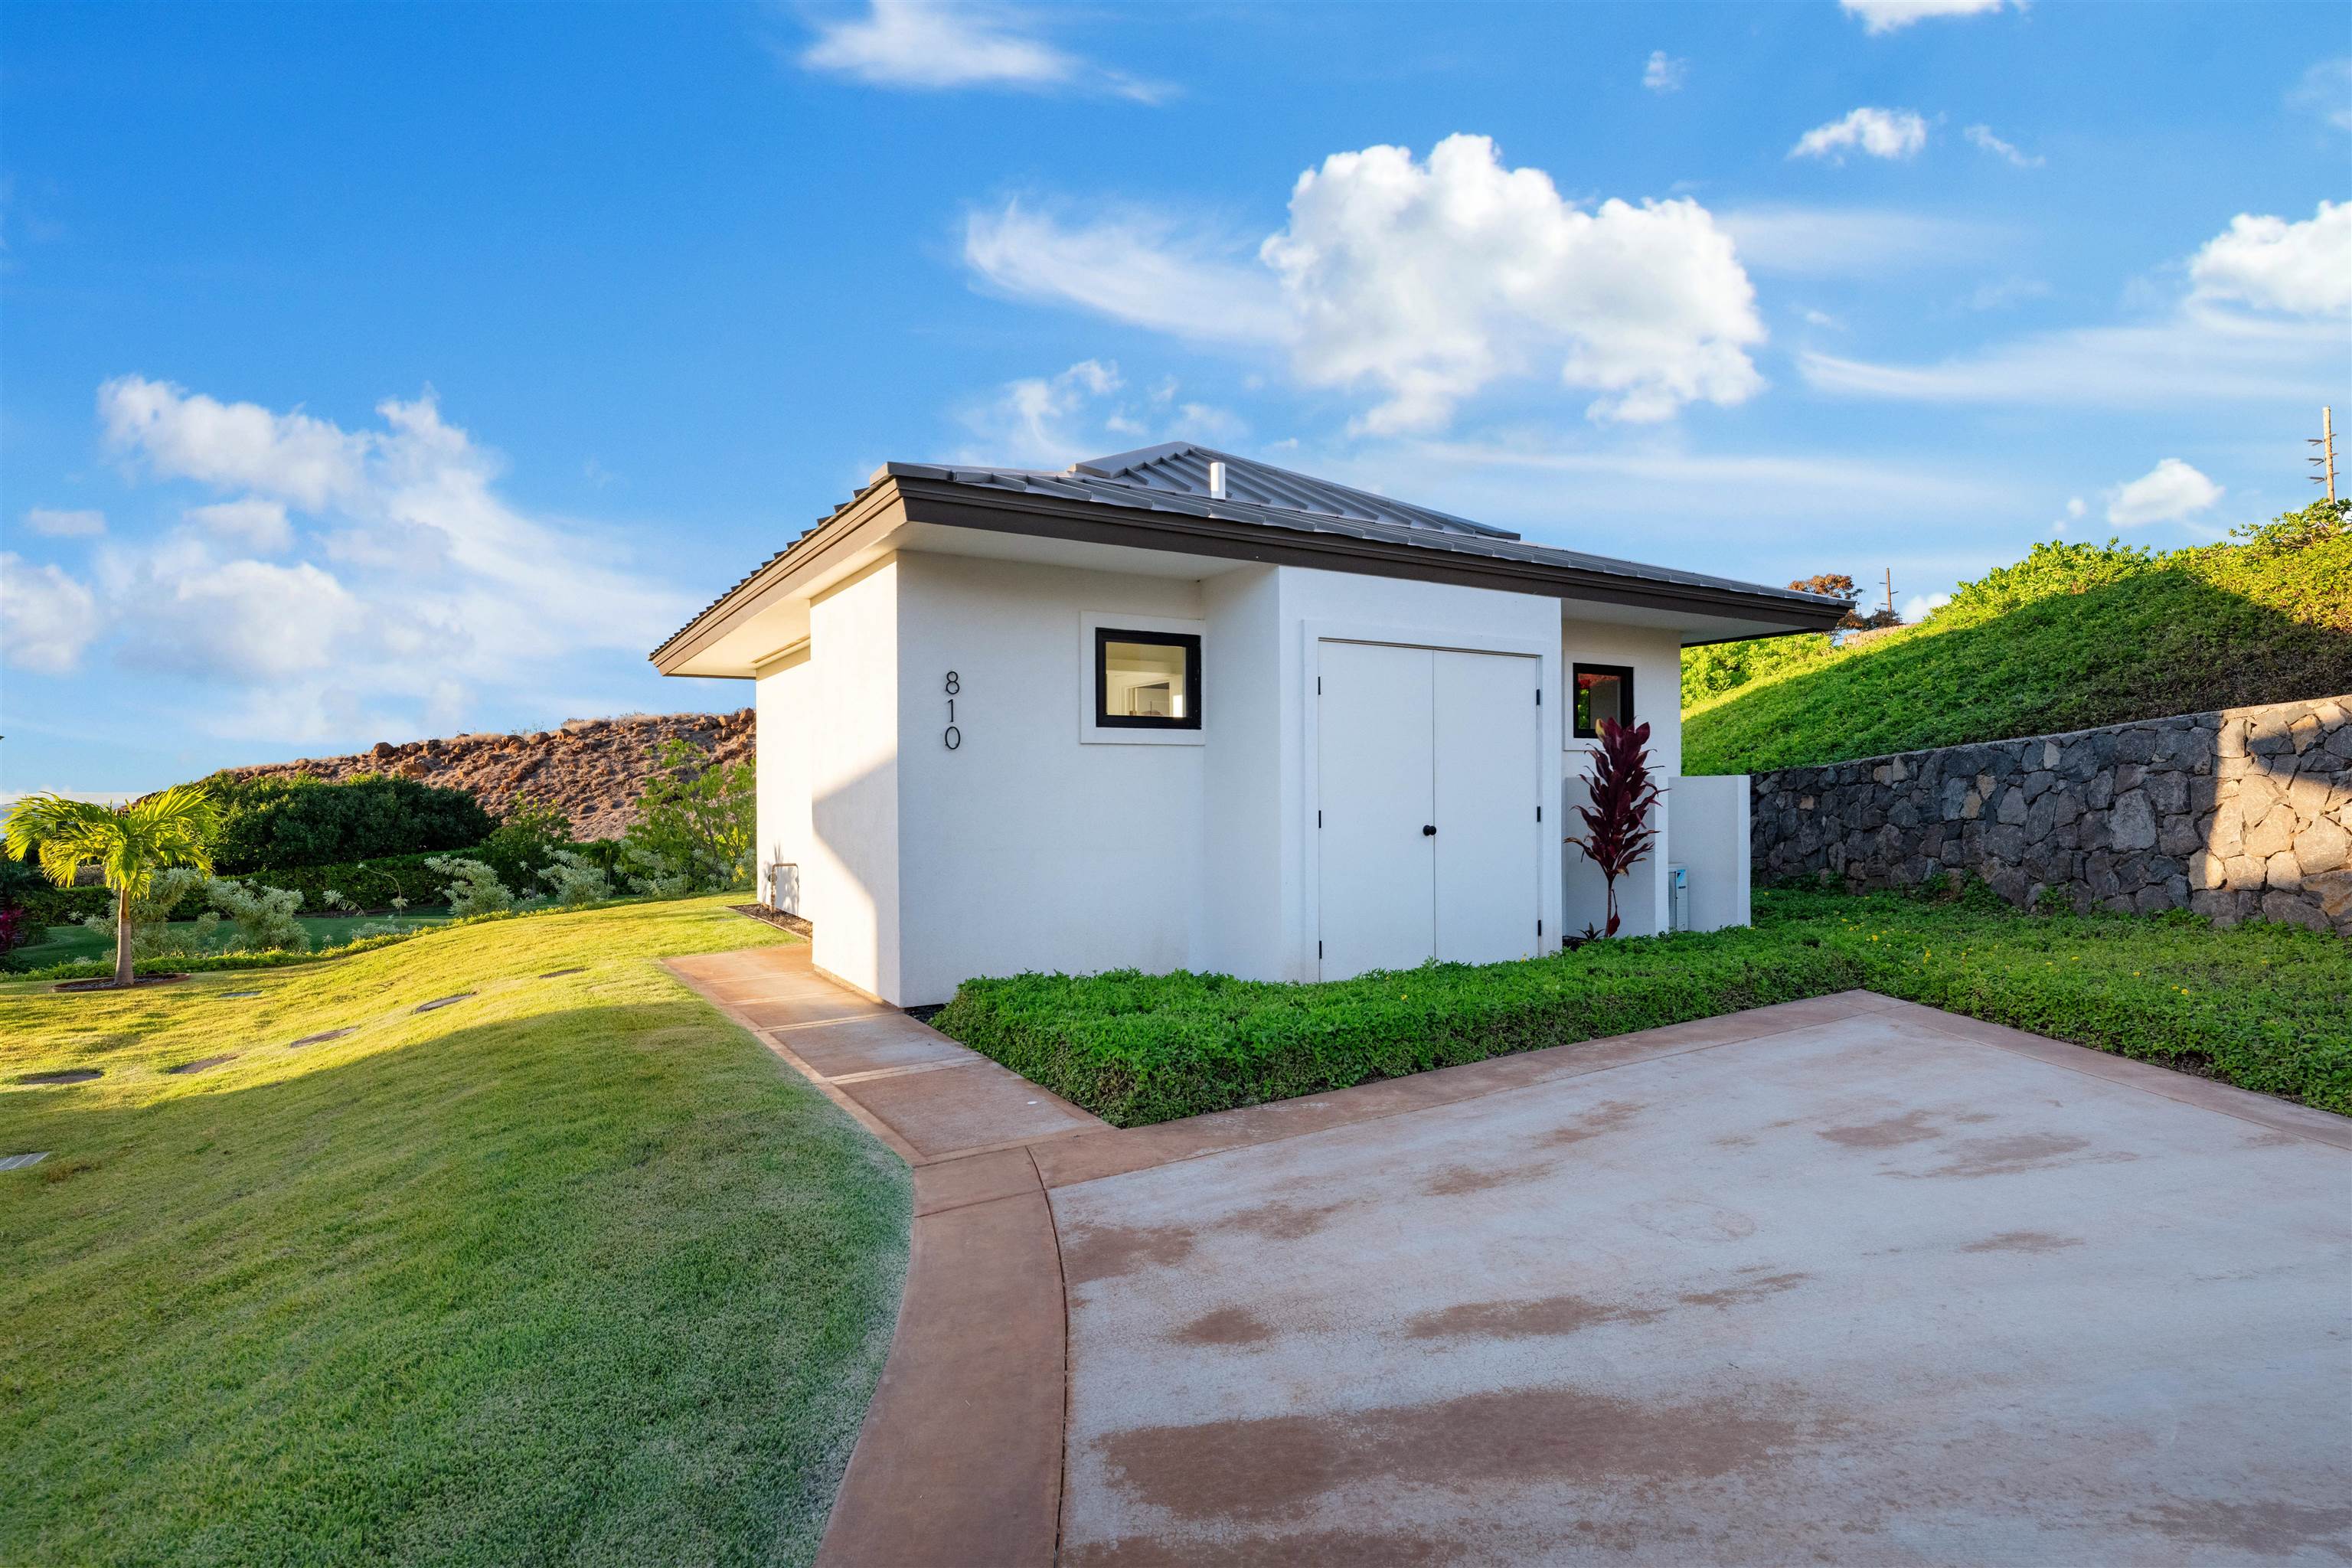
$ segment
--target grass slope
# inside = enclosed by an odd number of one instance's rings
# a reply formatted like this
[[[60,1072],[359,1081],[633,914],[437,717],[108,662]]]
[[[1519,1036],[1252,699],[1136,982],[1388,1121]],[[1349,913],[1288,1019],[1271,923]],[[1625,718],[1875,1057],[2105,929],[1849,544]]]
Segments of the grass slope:
[[[1687,650],[1684,665],[1683,769],[1692,774],[1754,772],[2352,691],[2352,532],[2288,551],[2222,544],[2161,554],[2110,546],[2040,544],[2025,561],[1966,585],[1931,619],[1832,651],[1822,636]]]
[[[1437,965],[1308,985],[1190,974],[1034,975],[968,982],[933,1023],[946,1033],[1119,1125],[1138,1125],[1858,987],[2204,1074],[2352,1115],[2352,948],[2335,937],[2260,921],[2217,932],[2200,919],[2022,914],[1979,889],[1962,900],[1779,891],[1759,896],[1753,928],[1589,944],[1573,952],[1486,966]]]
[[[656,967],[655,957],[779,941],[710,898],[459,927],[335,962],[118,994],[60,995],[0,984],[0,1152],[52,1150],[43,1164],[0,1176],[0,1563],[802,1563],[810,1558],[888,1342],[904,1262],[910,1199],[907,1172],[827,1102]],[[106,1076],[73,1088],[20,1088],[25,1073],[85,1066]],[[195,1076],[161,1069],[226,1051],[237,1058]],[[294,1049],[294,1037],[342,1026],[352,1037]],[[415,1005],[463,990],[474,998],[421,1016]]]

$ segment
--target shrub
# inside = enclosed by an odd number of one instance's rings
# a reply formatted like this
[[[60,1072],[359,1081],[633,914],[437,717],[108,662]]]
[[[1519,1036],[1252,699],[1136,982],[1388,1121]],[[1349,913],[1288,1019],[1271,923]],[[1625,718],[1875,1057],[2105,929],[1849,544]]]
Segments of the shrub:
[[[203,871],[188,867],[173,867],[155,872],[146,890],[132,894],[128,901],[133,962],[184,956],[205,951],[219,918],[206,911],[197,916],[193,927],[184,925],[176,930],[168,924],[182,903],[200,898],[210,879]],[[80,920],[83,927],[103,937],[116,938],[118,921],[112,913],[92,913]]]
[[[563,849],[555,851],[554,863],[541,871],[540,879],[550,886],[551,901],[562,909],[576,909],[609,899],[613,895],[605,871],[574,850]]]
[[[493,822],[468,791],[371,774],[335,784],[307,775],[240,779],[221,773],[211,781],[223,809],[222,834],[215,849],[215,869],[226,874],[274,870],[467,848],[481,843],[493,831]]]
[[[475,849],[475,857],[489,867],[503,883],[519,888],[530,888],[541,875],[571,843],[572,825],[567,814],[551,803],[528,795],[519,795],[499,825]]]
[[[694,890],[695,878],[688,868],[633,842],[624,841],[622,861],[631,870],[625,883],[633,891],[646,896],[667,899],[685,897]]]
[[[242,879],[254,884],[291,889],[301,896],[300,909],[307,913],[331,912],[328,896],[332,891],[341,901],[335,908],[366,910],[393,908],[395,899],[421,905],[439,904],[441,888],[447,879],[430,866],[439,855],[415,855],[325,866],[275,869]]]
[[[493,868],[480,860],[450,857],[436,857],[426,862],[435,870],[452,880],[443,890],[453,915],[461,918],[508,911],[514,906],[514,896],[500,883]]]
[[[238,934],[240,947],[248,952],[277,951],[305,952],[310,941],[295,918],[302,901],[299,894],[292,890],[215,879],[207,889],[213,904],[231,920]]]
[[[723,766],[711,765],[703,752],[688,741],[671,740],[653,750],[657,769],[637,802],[638,819],[625,841],[641,857],[649,873],[638,885],[671,887],[681,874],[688,879],[679,890],[750,887],[756,833],[755,770],[750,762]]]

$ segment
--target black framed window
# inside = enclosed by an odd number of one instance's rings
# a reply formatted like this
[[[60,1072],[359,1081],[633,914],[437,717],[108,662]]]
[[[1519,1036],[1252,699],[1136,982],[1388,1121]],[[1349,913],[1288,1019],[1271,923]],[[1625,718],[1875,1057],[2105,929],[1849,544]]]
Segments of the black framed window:
[[[1628,728],[1633,723],[1633,672],[1630,667],[1580,663],[1573,664],[1573,735],[1578,738],[1598,738],[1600,721],[1611,719]]]
[[[1200,730],[1202,707],[1201,638],[1198,635],[1150,632],[1099,626],[1096,629],[1094,659],[1096,722],[1107,728]]]

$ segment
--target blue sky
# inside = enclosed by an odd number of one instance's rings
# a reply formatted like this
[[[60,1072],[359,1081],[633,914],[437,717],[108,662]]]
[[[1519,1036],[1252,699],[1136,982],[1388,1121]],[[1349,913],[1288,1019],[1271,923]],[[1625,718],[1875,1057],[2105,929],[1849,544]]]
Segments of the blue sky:
[[[0,5],[0,789],[142,790],[219,766],[625,710],[736,706],[746,688],[654,677],[647,649],[889,459],[966,457],[1049,466],[1182,435],[1522,530],[1529,538],[1776,583],[1822,570],[1894,580],[1906,605],[2057,536],[2183,545],[2307,500],[2302,460],[2324,401],[2352,416],[2351,12],[2339,5],[1792,3],[1747,5],[278,6]]]

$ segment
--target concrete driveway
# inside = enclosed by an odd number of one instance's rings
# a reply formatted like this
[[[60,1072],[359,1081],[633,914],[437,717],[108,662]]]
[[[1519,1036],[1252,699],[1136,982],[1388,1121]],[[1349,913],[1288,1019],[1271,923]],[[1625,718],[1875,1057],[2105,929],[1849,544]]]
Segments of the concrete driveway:
[[[1855,992],[1145,1129],[1113,1131],[930,1034],[931,1063],[812,1068],[833,1021],[785,1022],[768,1038],[915,1164],[919,1219],[899,1331],[824,1543],[827,1563],[1085,1564],[1713,1563],[2338,1563],[2352,1562],[2352,1122],[2201,1079]],[[811,984],[791,976],[697,980],[716,999]],[[794,1005],[830,1017],[837,994],[812,985]],[[866,1034],[922,1026],[877,1010],[857,1026]]]
[[[1332,1562],[2328,1563],[2352,1561],[2351,1153],[2230,1114],[2231,1094],[2196,1104],[1944,1032],[1923,1009],[1874,1012],[1059,1188],[1051,1194],[1069,1288],[1071,1377],[1062,1558],[1067,1563]]]

